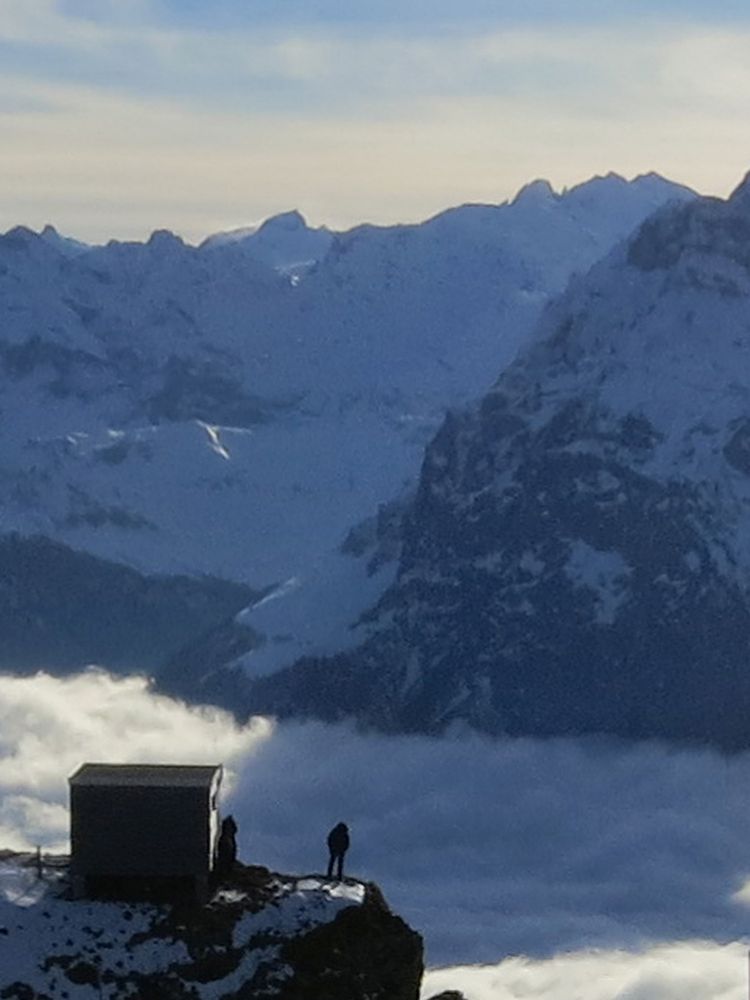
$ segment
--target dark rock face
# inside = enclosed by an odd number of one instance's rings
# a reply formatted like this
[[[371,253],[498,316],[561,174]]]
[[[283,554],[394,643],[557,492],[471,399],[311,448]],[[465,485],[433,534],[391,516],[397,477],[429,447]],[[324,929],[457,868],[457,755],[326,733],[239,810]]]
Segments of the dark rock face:
[[[175,356],[169,358],[159,375],[151,397],[142,401],[149,418],[154,423],[168,421],[211,420],[230,425],[249,426],[263,422],[272,411],[273,407],[250,395],[237,377],[230,374],[229,365],[221,366],[214,362],[191,363]]]
[[[724,447],[724,454],[728,462],[738,471],[750,477],[750,419],[741,421]]]
[[[659,482],[636,469],[643,438],[631,438],[621,422],[608,435],[620,441],[616,456],[567,451],[570,442],[584,436],[585,414],[562,413],[535,433],[504,421],[505,435],[490,430],[498,415],[485,405],[476,421],[449,420],[427,454],[419,495],[407,523],[400,579],[375,612],[392,623],[356,654],[319,664],[300,664],[286,675],[258,680],[251,691],[263,707],[293,713],[302,709],[327,718],[354,713],[379,727],[436,732],[457,719],[492,733],[551,735],[606,732],[628,737],[664,737],[713,741],[732,747],[747,745],[744,707],[750,698],[750,674],[745,657],[750,646],[750,614],[745,591],[717,568],[706,539],[714,512],[682,482]],[[512,481],[501,491],[493,487],[513,452],[518,454]],[[476,443],[489,438],[493,443],[489,452]]]
[[[7,535],[0,538],[0,666],[18,673],[53,667],[62,674],[95,663],[112,668],[151,670],[190,640],[205,632],[258,597],[251,588],[215,579],[168,576],[146,576],[130,568],[91,556],[45,538]]]
[[[403,920],[390,912],[378,888],[373,884],[367,884],[364,906],[345,909],[334,921],[288,943],[282,950],[282,956],[295,971],[280,995],[286,1000],[301,1000],[321,996],[335,1000],[348,1000],[358,997],[388,1000],[417,1000],[423,971],[422,944],[420,936],[408,927]]]
[[[242,672],[239,668],[233,669],[228,665],[257,646],[260,640],[256,632],[232,617],[203,633],[176,651],[160,668],[155,679],[158,688],[166,693],[194,702],[209,702],[231,710],[241,703],[244,689]]]
[[[546,312],[535,346],[502,375],[493,391],[475,408],[450,415],[426,452],[417,497],[403,520],[403,545],[398,579],[370,615],[376,632],[361,649],[323,662],[304,662],[277,676],[258,679],[249,690],[251,709],[334,718],[351,713],[381,728],[437,732],[458,721],[491,733],[550,735],[600,733],[709,742],[727,749],[750,746],[746,717],[750,698],[750,488],[750,387],[737,374],[749,371],[750,341],[745,320],[750,294],[743,247],[750,232],[750,204],[707,200],[662,213]],[[730,277],[737,295],[726,295]]]

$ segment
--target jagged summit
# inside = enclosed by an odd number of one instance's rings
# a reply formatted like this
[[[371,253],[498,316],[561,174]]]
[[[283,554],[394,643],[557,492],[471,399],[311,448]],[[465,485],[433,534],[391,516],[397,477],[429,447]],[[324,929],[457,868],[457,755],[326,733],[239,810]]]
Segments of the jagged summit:
[[[35,231],[28,227],[23,225],[16,225],[8,230],[0,236],[0,240],[7,246],[15,245],[30,244],[39,239],[39,235]]]
[[[332,244],[334,237],[333,233],[324,227],[314,228],[309,227],[303,215],[296,209],[267,218],[262,224],[216,234],[207,238],[200,246],[199,250],[210,253],[234,251],[272,267],[282,274],[294,272],[301,267],[309,267],[323,258]]]
[[[68,246],[62,237],[55,238],[51,233],[39,234],[25,225],[16,225],[0,236],[0,252],[13,258],[12,269],[22,274],[27,268],[41,268],[50,267],[55,270],[65,258],[78,255],[81,251],[73,245]]]
[[[39,233],[24,225],[18,225],[9,229],[4,234],[0,234],[0,245],[5,245],[7,249],[11,247],[18,249],[24,248],[28,250],[35,246],[51,247],[66,257],[73,257],[78,256],[90,248],[87,244],[61,235],[53,225],[47,223]]]
[[[621,186],[630,183],[623,175],[616,171],[609,171],[604,174],[595,174],[590,178],[573,186],[570,190],[575,190],[580,188],[593,187],[604,185],[612,185]]]
[[[542,202],[555,199],[575,198],[583,194],[590,194],[594,192],[621,190],[631,187],[641,189],[651,188],[654,192],[669,189],[673,194],[676,190],[687,196],[695,196],[695,192],[684,186],[675,184],[654,171],[638,175],[631,180],[614,171],[610,171],[605,174],[595,175],[586,180],[557,192],[549,180],[542,178],[537,179],[524,185],[510,202],[511,205],[532,201]]]
[[[257,231],[270,230],[274,229],[289,232],[296,232],[300,230],[305,230],[309,228],[304,217],[299,211],[295,209],[269,217],[258,227]]]
[[[184,240],[179,236],[167,229],[158,229],[153,231],[148,240],[146,245],[153,249],[162,250],[169,248],[182,249],[186,247]]]
[[[632,182],[639,185],[648,184],[659,186],[667,186],[674,187],[674,183],[657,171],[649,171],[636,175]],[[697,192],[686,185],[677,185],[684,191],[689,192],[695,196]]]
[[[539,204],[559,197],[548,180],[544,179],[537,179],[528,183],[521,188],[509,204],[516,206],[532,203]]]

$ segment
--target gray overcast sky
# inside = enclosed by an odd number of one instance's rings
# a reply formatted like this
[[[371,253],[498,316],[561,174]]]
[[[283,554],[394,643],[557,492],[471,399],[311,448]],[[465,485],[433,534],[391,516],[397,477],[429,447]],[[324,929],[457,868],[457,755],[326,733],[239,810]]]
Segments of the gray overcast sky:
[[[279,211],[298,207],[312,223],[344,227],[360,221],[415,221],[460,201],[503,201],[529,180],[543,175],[559,188],[611,170],[630,176],[653,169],[708,193],[727,194],[750,166],[750,66],[748,5],[726,0],[712,4],[658,0],[599,1],[381,0],[102,0],[0,0],[0,122],[4,136],[0,165],[0,230],[21,222],[37,229],[47,222],[80,239],[139,238],[164,225],[195,241],[213,230],[248,224]]]

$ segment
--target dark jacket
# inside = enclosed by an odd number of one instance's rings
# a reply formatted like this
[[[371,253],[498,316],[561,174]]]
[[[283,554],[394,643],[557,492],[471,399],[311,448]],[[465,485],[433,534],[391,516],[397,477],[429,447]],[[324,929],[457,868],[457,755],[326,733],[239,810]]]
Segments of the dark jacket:
[[[327,844],[330,852],[335,855],[344,854],[350,845],[349,833],[346,824],[342,823],[338,823],[329,833],[327,839]]]

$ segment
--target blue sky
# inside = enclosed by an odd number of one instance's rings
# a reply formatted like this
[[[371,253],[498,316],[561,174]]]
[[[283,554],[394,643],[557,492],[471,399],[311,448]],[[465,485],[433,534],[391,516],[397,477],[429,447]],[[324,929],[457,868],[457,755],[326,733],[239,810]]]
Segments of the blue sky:
[[[344,227],[360,221],[416,221],[459,201],[504,201],[528,180],[544,175],[558,188],[613,169],[627,176],[653,169],[708,193],[727,194],[750,166],[750,62],[750,8],[733,0],[705,3],[520,0],[367,0],[0,0],[0,118],[4,149],[0,162],[0,230],[20,222],[37,228],[50,221],[63,231],[85,239],[138,238],[163,225],[195,240],[216,229],[244,225],[285,209],[299,208],[312,223]]]

